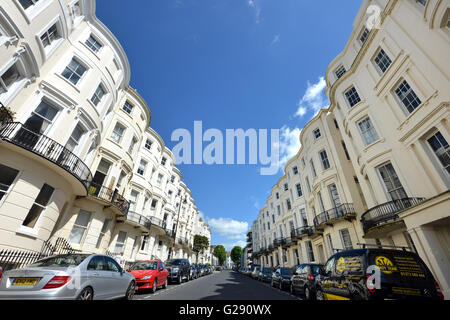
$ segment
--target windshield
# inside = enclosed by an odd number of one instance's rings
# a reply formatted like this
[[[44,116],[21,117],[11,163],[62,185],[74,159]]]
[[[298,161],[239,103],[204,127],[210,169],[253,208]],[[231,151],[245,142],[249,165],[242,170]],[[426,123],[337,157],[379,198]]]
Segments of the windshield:
[[[130,270],[156,270],[157,268],[157,261],[140,261],[138,262],[137,262],[130,267]]]
[[[44,259],[38,261],[28,266],[31,267],[62,267],[77,266],[86,259],[89,255],[71,254],[69,255],[62,255],[54,256]]]
[[[179,265],[181,264],[181,260],[167,260],[165,264],[169,266],[172,265]]]

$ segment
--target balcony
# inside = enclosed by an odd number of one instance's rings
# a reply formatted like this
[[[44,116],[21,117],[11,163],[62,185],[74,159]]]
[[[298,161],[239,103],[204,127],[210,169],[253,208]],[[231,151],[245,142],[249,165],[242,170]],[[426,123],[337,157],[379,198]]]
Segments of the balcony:
[[[307,227],[296,228],[298,229],[291,230],[291,238],[294,240],[300,239],[305,236],[311,236],[313,233],[312,227],[306,226]]]
[[[281,245],[284,247],[289,247],[293,242],[291,237],[288,237],[284,238],[284,244]]]
[[[400,219],[398,213],[404,210],[408,209],[421,203],[426,200],[423,198],[404,198],[387,202],[372,208],[363,214],[361,218],[361,222],[363,226],[363,229],[366,234],[370,231],[370,229],[384,225],[390,222],[394,222]]]
[[[278,247],[286,244],[286,239],[284,238],[278,238],[273,241],[273,245],[274,247]]]
[[[136,226],[134,227],[139,228],[143,231],[147,233],[149,232],[151,226],[151,222],[150,219],[142,215],[132,211],[129,211],[126,216],[126,222],[130,224]]]
[[[336,221],[341,219],[350,220],[356,218],[356,214],[352,204],[342,204],[337,207],[321,213],[314,218],[314,225],[317,230],[325,224],[332,226]]]
[[[121,195],[115,190],[110,189],[105,187],[106,186],[99,185],[95,183],[91,183],[88,192],[88,196],[93,197],[97,199],[106,204],[106,207],[112,207],[119,211],[119,214],[127,215],[129,209],[130,203]]]
[[[82,185],[87,192],[93,178],[91,171],[85,163],[69,150],[57,142],[44,135],[35,132],[18,122],[7,122],[0,125],[0,140],[3,140],[29,151],[51,162],[64,170],[77,179]]]
[[[268,247],[267,251],[268,249],[268,253],[272,253],[270,252],[274,251],[274,246],[271,244],[269,244]]]

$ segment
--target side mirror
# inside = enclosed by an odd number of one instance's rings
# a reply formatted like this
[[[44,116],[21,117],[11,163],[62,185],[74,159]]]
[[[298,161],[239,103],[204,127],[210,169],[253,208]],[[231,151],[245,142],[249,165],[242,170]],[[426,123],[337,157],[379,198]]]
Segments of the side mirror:
[[[131,270],[129,267],[126,271],[126,272],[130,272]]]

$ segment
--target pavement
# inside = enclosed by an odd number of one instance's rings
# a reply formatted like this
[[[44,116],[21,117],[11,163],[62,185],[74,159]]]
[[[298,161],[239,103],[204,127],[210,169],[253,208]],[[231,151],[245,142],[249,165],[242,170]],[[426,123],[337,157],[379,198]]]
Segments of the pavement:
[[[273,300],[301,300],[300,297],[292,295],[287,291],[282,291],[276,288],[271,287],[269,283],[263,283],[234,271],[228,270],[223,271],[204,276],[200,278],[179,284],[169,284],[167,289],[159,289],[153,294],[148,291],[138,291],[135,296],[134,300],[260,300],[264,300],[268,301]]]

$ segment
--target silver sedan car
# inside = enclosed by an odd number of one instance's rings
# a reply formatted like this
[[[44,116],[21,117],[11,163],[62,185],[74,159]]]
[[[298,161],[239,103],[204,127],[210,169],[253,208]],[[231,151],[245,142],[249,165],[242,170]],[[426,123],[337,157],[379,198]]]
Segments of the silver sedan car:
[[[124,271],[115,260],[107,256],[94,254],[65,254],[54,256],[40,260],[24,268],[7,271],[3,273],[0,283],[0,299],[16,299],[21,300],[34,299],[39,300],[43,299],[68,300],[116,299],[121,298],[132,300],[136,289],[136,281],[134,276]]]

